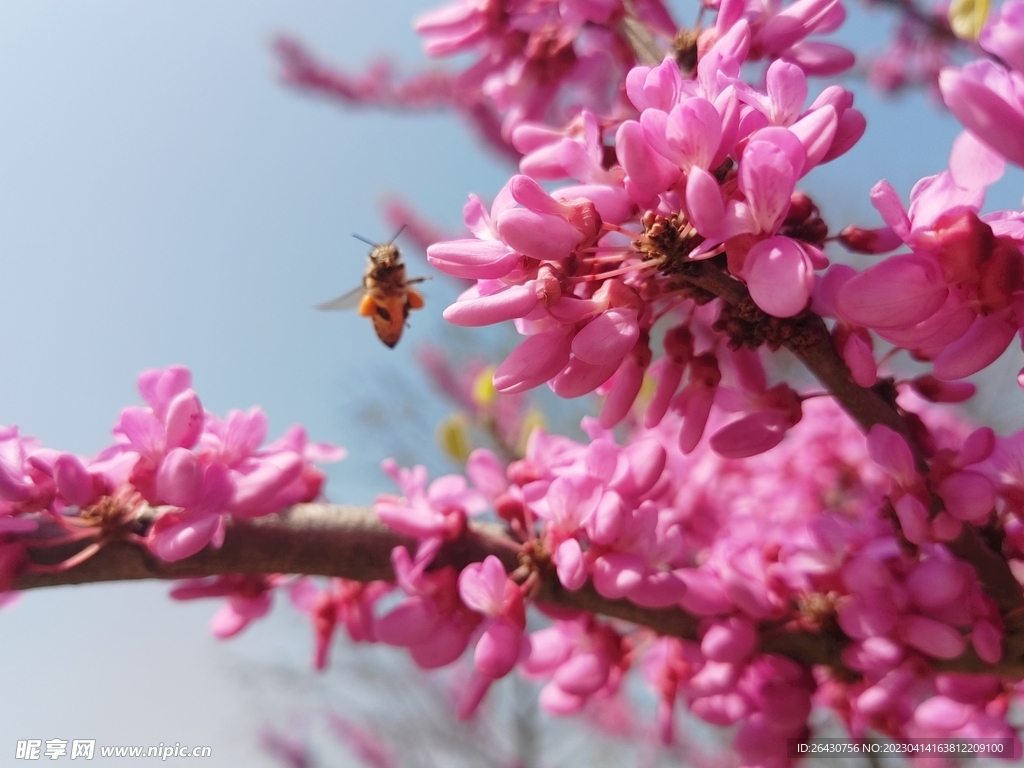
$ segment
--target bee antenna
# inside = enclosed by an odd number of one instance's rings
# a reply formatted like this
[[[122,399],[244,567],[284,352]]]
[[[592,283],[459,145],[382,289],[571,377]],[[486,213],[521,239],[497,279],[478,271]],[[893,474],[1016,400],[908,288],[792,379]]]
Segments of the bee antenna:
[[[363,242],[371,246],[376,247],[377,244],[370,240],[358,234],[352,233],[354,238]]]
[[[408,225],[409,224],[405,223],[401,225],[401,226],[392,238],[388,241],[388,245],[394,244],[394,242],[401,234]]]

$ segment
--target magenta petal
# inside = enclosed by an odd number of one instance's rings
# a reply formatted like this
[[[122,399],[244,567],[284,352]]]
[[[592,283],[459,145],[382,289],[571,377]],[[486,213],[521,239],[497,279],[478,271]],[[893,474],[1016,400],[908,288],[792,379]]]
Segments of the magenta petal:
[[[194,391],[190,389],[177,394],[169,404],[165,418],[166,444],[168,448],[175,447],[192,448],[198,440],[203,426],[204,416],[203,409],[198,397]]]
[[[908,486],[916,482],[918,475],[913,455],[904,437],[885,425],[876,424],[868,431],[867,444],[869,454],[873,460],[890,474],[903,486]]]
[[[793,134],[797,136],[803,146],[807,156],[803,169],[797,172],[802,176],[820,163],[832,145],[835,137],[838,125],[838,116],[834,108],[829,105],[815,110],[802,118],[789,128]]]
[[[956,658],[963,652],[966,646],[966,641],[955,629],[944,623],[925,617],[912,615],[903,617],[900,621],[900,632],[904,642],[922,652],[935,658],[948,659]]]
[[[679,170],[676,166],[656,152],[647,141],[640,123],[633,121],[627,121],[619,127],[616,136],[616,148],[619,161],[628,176],[627,189],[638,203],[650,202],[673,185],[679,176]]]
[[[694,450],[702,437],[714,402],[716,389],[708,386],[691,386],[684,389],[673,403],[673,407],[678,408],[683,418],[683,424],[679,434],[679,448],[685,455]]]
[[[871,328],[903,328],[917,324],[938,311],[945,301],[948,291],[934,260],[921,256],[907,254],[892,257],[851,278],[838,291],[838,307],[843,316],[855,323]]]
[[[807,305],[814,283],[814,271],[806,254],[796,242],[787,237],[776,236],[759,242],[751,248],[744,264],[744,277],[753,300],[762,310],[775,317],[791,317],[800,313]]]
[[[598,691],[607,683],[610,670],[610,665],[607,659],[603,656],[593,652],[582,652],[575,655],[560,666],[554,676],[554,682],[565,692],[580,696],[588,696]]]
[[[643,384],[645,369],[641,364],[636,355],[627,355],[617,370],[599,415],[598,422],[601,427],[605,429],[613,428],[629,415]]]
[[[948,733],[963,727],[974,714],[974,708],[968,705],[953,700],[944,696],[933,696],[919,704],[914,711],[914,722],[922,727]]]
[[[573,340],[571,350],[578,358],[587,363],[598,365],[614,362],[619,363],[624,355],[633,347],[640,335],[636,309],[622,307],[614,307],[596,317],[577,333]]]
[[[665,356],[655,363],[658,367],[654,392],[650,400],[644,416],[643,426],[648,429],[655,427],[661,422],[665,415],[682,379],[684,367]],[[654,365],[651,365],[651,373],[653,373]],[[1024,382],[1024,373],[1020,379]]]
[[[265,439],[268,426],[267,417],[259,408],[253,408],[247,413],[235,410],[229,414],[226,433],[224,437],[224,453],[231,457],[230,461],[235,461],[246,458],[254,454]]]
[[[500,614],[508,578],[504,567],[497,557],[490,555],[480,563],[474,563],[465,567],[459,576],[458,583],[459,596],[470,609],[486,615],[496,616]]]
[[[772,108],[772,123],[778,125],[789,125],[795,122],[802,110],[808,94],[807,78],[803,71],[797,66],[781,60],[771,62],[766,75],[766,87]]]
[[[918,564],[910,574],[905,582],[911,597],[918,606],[927,609],[935,609],[948,604],[960,598],[967,584],[963,571],[956,562],[933,557]]]
[[[850,369],[853,378],[856,383],[865,388],[873,385],[877,379],[877,366],[871,346],[858,334],[851,333],[842,349],[842,357]]]
[[[213,539],[220,522],[219,516],[212,515],[193,520],[186,520],[170,526],[153,534],[150,543],[151,550],[160,558],[167,561],[176,561],[190,556],[200,551]]]
[[[541,260],[556,261],[568,257],[583,239],[583,234],[565,219],[561,216],[547,213],[538,213],[522,207],[501,212],[497,219],[497,227],[502,240],[511,248],[524,255]]]
[[[477,642],[474,654],[474,665],[481,674],[492,679],[498,679],[508,674],[519,659],[523,634],[521,630],[507,619],[500,618],[493,621]]]
[[[593,542],[604,545],[610,545],[617,539],[627,518],[626,508],[620,495],[613,491],[606,491],[602,496],[595,509],[593,515],[589,518],[587,527],[589,535]]]
[[[486,496],[493,499],[506,490],[508,486],[505,472],[503,466],[494,453],[486,449],[480,448],[472,451],[466,463],[466,473],[475,487],[481,491]]]
[[[968,131],[963,131],[954,141],[950,156],[950,171],[954,181],[958,186],[969,189],[984,188],[998,181],[1005,171],[1005,162],[1002,157],[989,148]]]
[[[908,541],[915,544],[923,544],[929,540],[929,521],[927,509],[916,497],[908,494],[900,498],[893,506],[900,524],[901,531]]]
[[[493,382],[498,391],[509,394],[528,390],[552,378],[565,367],[570,357],[570,340],[561,330],[528,337],[505,359],[495,372]]]
[[[559,134],[555,134],[556,140],[547,139],[550,143],[528,150],[520,149],[524,145],[528,146],[530,142],[517,142],[521,135],[520,127],[513,131],[513,142],[519,150],[528,152],[520,162],[520,171],[533,178],[542,179],[585,178],[592,162],[585,147],[580,142],[567,138],[561,138]],[[521,204],[532,207],[522,200],[518,200]]]
[[[549,675],[568,658],[573,648],[574,643],[557,625],[536,631],[530,634],[530,655],[521,669],[532,675]]]
[[[212,634],[219,639],[227,639],[240,633],[249,623],[250,619],[237,613],[230,604],[224,604],[211,619],[209,627]]]
[[[702,720],[711,724],[721,726],[728,726],[732,725],[749,714],[751,707],[746,698],[738,693],[722,693],[695,699],[690,705],[691,712]]]
[[[974,625],[971,638],[972,644],[979,657],[988,664],[995,664],[1002,658],[1002,634],[993,624],[987,621],[980,621]]]
[[[944,480],[937,490],[945,505],[948,512],[960,520],[977,524],[983,524],[995,507],[995,490],[990,480],[979,473],[968,470],[955,473]]]
[[[840,115],[833,142],[820,162],[826,163],[846,153],[858,142],[865,132],[867,124],[865,116],[859,111],[855,109],[847,109]]]
[[[727,458],[739,459],[761,454],[777,446],[784,438],[789,425],[783,414],[777,411],[759,411],[732,422],[720,429],[709,438],[709,445],[716,453]]]
[[[392,610],[376,621],[376,634],[379,641],[393,646],[408,647],[427,640],[435,630],[441,620],[436,607],[431,599],[420,596],[412,596],[403,600]]]
[[[558,547],[553,557],[556,567],[556,572],[561,583],[567,590],[574,591],[580,589],[586,583],[587,575],[586,566],[579,543],[574,537],[562,542]]]
[[[497,279],[507,276],[517,265],[521,257],[504,243],[496,240],[486,240],[467,239],[435,243],[427,248],[427,257],[429,262],[443,272],[458,277],[470,279]]]
[[[787,58],[797,63],[808,75],[819,76],[830,76],[839,74],[848,70],[855,65],[856,58],[853,52],[842,46],[825,42],[804,40],[791,47],[787,53]]]
[[[678,159],[683,170],[687,171],[693,167],[709,168],[718,148],[722,132],[722,122],[717,110],[710,102],[701,98],[692,98],[673,108],[668,117],[665,127],[666,140]]]
[[[180,393],[191,387],[192,383],[192,377],[188,368],[178,365],[174,365],[164,369],[149,369],[140,374],[138,381],[138,387],[141,395],[161,419],[169,403]]]
[[[24,475],[20,468],[14,465],[0,454],[0,500],[12,502],[19,502],[29,499],[32,495],[33,488],[25,479]]]
[[[713,623],[701,640],[701,652],[705,657],[714,661],[736,663],[742,662],[755,649],[757,642],[757,633],[752,621],[738,617],[733,617]]]
[[[982,370],[996,360],[1005,350],[1017,332],[1016,327],[998,315],[977,316],[965,334],[945,348],[936,358],[934,364],[934,373],[936,377],[946,380],[960,379]]]
[[[682,87],[682,77],[678,66],[669,57],[656,67],[637,66],[630,70],[626,78],[626,93],[640,112],[651,107],[668,112],[677,101]]]
[[[524,285],[513,285],[486,296],[460,300],[446,308],[443,313],[443,317],[452,324],[467,327],[480,327],[523,317],[536,307],[539,301],[536,288],[532,282]]]
[[[760,30],[760,37],[769,42],[775,51],[782,51],[792,46],[814,31],[823,31],[819,26],[831,19],[830,14],[836,5],[843,14],[840,19],[845,16],[842,5],[832,0],[798,0],[782,10],[769,17]]]
[[[1002,4],[998,11],[992,14],[982,30],[979,40],[981,47],[1001,59],[1018,72],[1024,71],[1024,4],[1016,0],[1011,0]]]
[[[875,184],[869,195],[872,205],[880,214],[885,222],[894,233],[904,240],[909,237],[910,229],[910,221],[907,213],[896,191],[889,182],[884,180]]]
[[[794,187],[806,163],[806,155],[798,138],[788,129],[776,127],[769,127],[757,131],[748,143],[742,154],[738,174],[738,184],[746,199],[759,230],[763,232],[773,232],[788,208]]]
[[[840,627],[852,638],[860,640],[875,636],[884,636],[895,626],[897,618],[890,610],[862,595],[856,594],[840,605],[838,612],[838,619]]]
[[[725,230],[725,207],[718,182],[710,173],[701,168],[694,167],[690,172],[687,178],[685,195],[687,210],[691,221],[698,232],[707,238],[714,238]]]
[[[275,496],[301,474],[303,466],[302,458],[296,453],[285,453],[262,458],[253,469],[244,473],[233,472],[235,488],[230,508],[237,514],[248,515],[261,515],[279,511],[273,508],[275,504]]]
[[[666,449],[655,439],[640,439],[627,446],[622,453],[626,461],[620,465],[610,482],[611,487],[626,496],[640,496],[648,492],[661,477],[667,461]]]
[[[735,609],[726,593],[720,577],[710,570],[682,568],[674,571],[677,576],[685,585],[687,590],[681,599],[682,606],[687,610],[697,615],[705,616],[723,613]]]
[[[958,461],[959,466],[966,466],[986,460],[992,453],[996,445],[996,437],[994,431],[989,427],[980,427],[972,432],[963,442]]]
[[[586,698],[566,692],[555,683],[551,682],[542,689],[538,699],[540,707],[550,713],[564,716],[574,714],[580,711],[586,704]]]
[[[186,448],[175,448],[165,456],[157,471],[157,496],[160,502],[179,507],[188,507],[198,502],[202,491],[203,479],[203,470],[196,455]]]
[[[0,516],[0,535],[7,534],[13,534],[30,533],[36,531],[40,525],[36,519],[23,517]],[[4,568],[0,568],[1,573]]]
[[[74,456],[70,454],[61,454],[54,463],[53,472],[58,491],[63,498],[71,504],[80,507],[85,506],[93,502],[97,497],[92,478],[83,464]]]
[[[140,453],[149,455],[162,453],[165,449],[165,434],[163,425],[150,409],[131,406],[123,409],[115,430],[125,435],[131,443],[132,447]]]
[[[602,184],[581,184],[561,187],[553,191],[552,195],[560,200],[569,201],[580,198],[584,198],[592,202],[603,222],[616,223],[623,223],[629,219],[633,210],[633,202],[621,186],[610,186]]]
[[[630,591],[627,597],[630,601],[643,607],[660,609],[678,605],[686,593],[686,586],[676,573],[665,571],[648,573],[637,587]]]
[[[1019,140],[1024,131],[1024,112],[1021,108],[1021,95],[1024,91],[1024,79],[1016,73],[1009,72],[993,62],[977,60],[958,70],[949,66],[940,73],[938,83],[944,101],[956,118],[979,139],[1008,160],[1019,166],[1024,166],[1024,144]]]
[[[537,213],[545,213],[563,217],[566,211],[566,207],[554,199],[534,180],[528,176],[521,174],[516,174],[508,182],[509,191],[515,201],[526,208]]]
[[[617,360],[602,364],[594,365],[573,356],[562,370],[550,382],[551,389],[561,397],[566,398],[578,397],[592,392],[608,380],[615,372],[619,364]]]
[[[616,552],[612,552],[597,558],[593,565],[593,580],[595,588],[601,596],[612,599],[624,597],[641,582],[646,568],[641,558],[637,555]]]

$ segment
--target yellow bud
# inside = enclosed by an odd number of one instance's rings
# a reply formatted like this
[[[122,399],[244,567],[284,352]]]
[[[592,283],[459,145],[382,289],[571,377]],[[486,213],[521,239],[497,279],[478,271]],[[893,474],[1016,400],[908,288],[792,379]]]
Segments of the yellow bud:
[[[953,32],[960,38],[970,40],[978,40],[987,17],[989,9],[989,0],[952,0],[949,10],[949,19]]]
[[[472,444],[469,433],[467,421],[463,414],[452,414],[440,423],[437,430],[437,440],[440,447],[445,453],[459,463],[465,463],[472,450]]]
[[[488,366],[483,369],[473,382],[472,393],[472,399],[480,408],[485,409],[489,407],[493,402],[497,394],[496,390],[493,383],[493,376],[496,369],[494,366]]]

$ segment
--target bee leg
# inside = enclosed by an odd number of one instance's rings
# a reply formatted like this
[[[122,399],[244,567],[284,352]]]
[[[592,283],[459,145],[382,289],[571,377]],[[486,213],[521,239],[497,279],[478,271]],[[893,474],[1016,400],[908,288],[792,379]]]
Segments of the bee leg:
[[[413,289],[408,289],[407,292],[406,305],[408,309],[419,309],[423,307],[425,303],[421,294]]]
[[[358,308],[359,315],[365,317],[372,317],[377,311],[377,306],[372,297],[369,293],[365,293],[361,299]]]
[[[428,276],[424,277],[411,278],[405,281],[407,285],[412,284],[420,283],[433,279]]]

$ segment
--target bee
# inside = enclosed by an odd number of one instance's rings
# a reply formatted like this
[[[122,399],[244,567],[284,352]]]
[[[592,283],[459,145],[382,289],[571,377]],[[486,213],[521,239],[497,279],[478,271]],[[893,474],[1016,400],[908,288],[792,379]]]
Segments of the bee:
[[[401,230],[386,244],[376,244],[358,235],[352,235],[371,246],[362,285],[334,299],[315,306],[320,310],[334,311],[356,309],[362,317],[371,317],[376,335],[389,348],[394,348],[400,339],[410,311],[424,307],[424,300],[421,294],[409,286],[424,281],[428,278],[406,278],[406,270],[399,249],[394,243]]]

